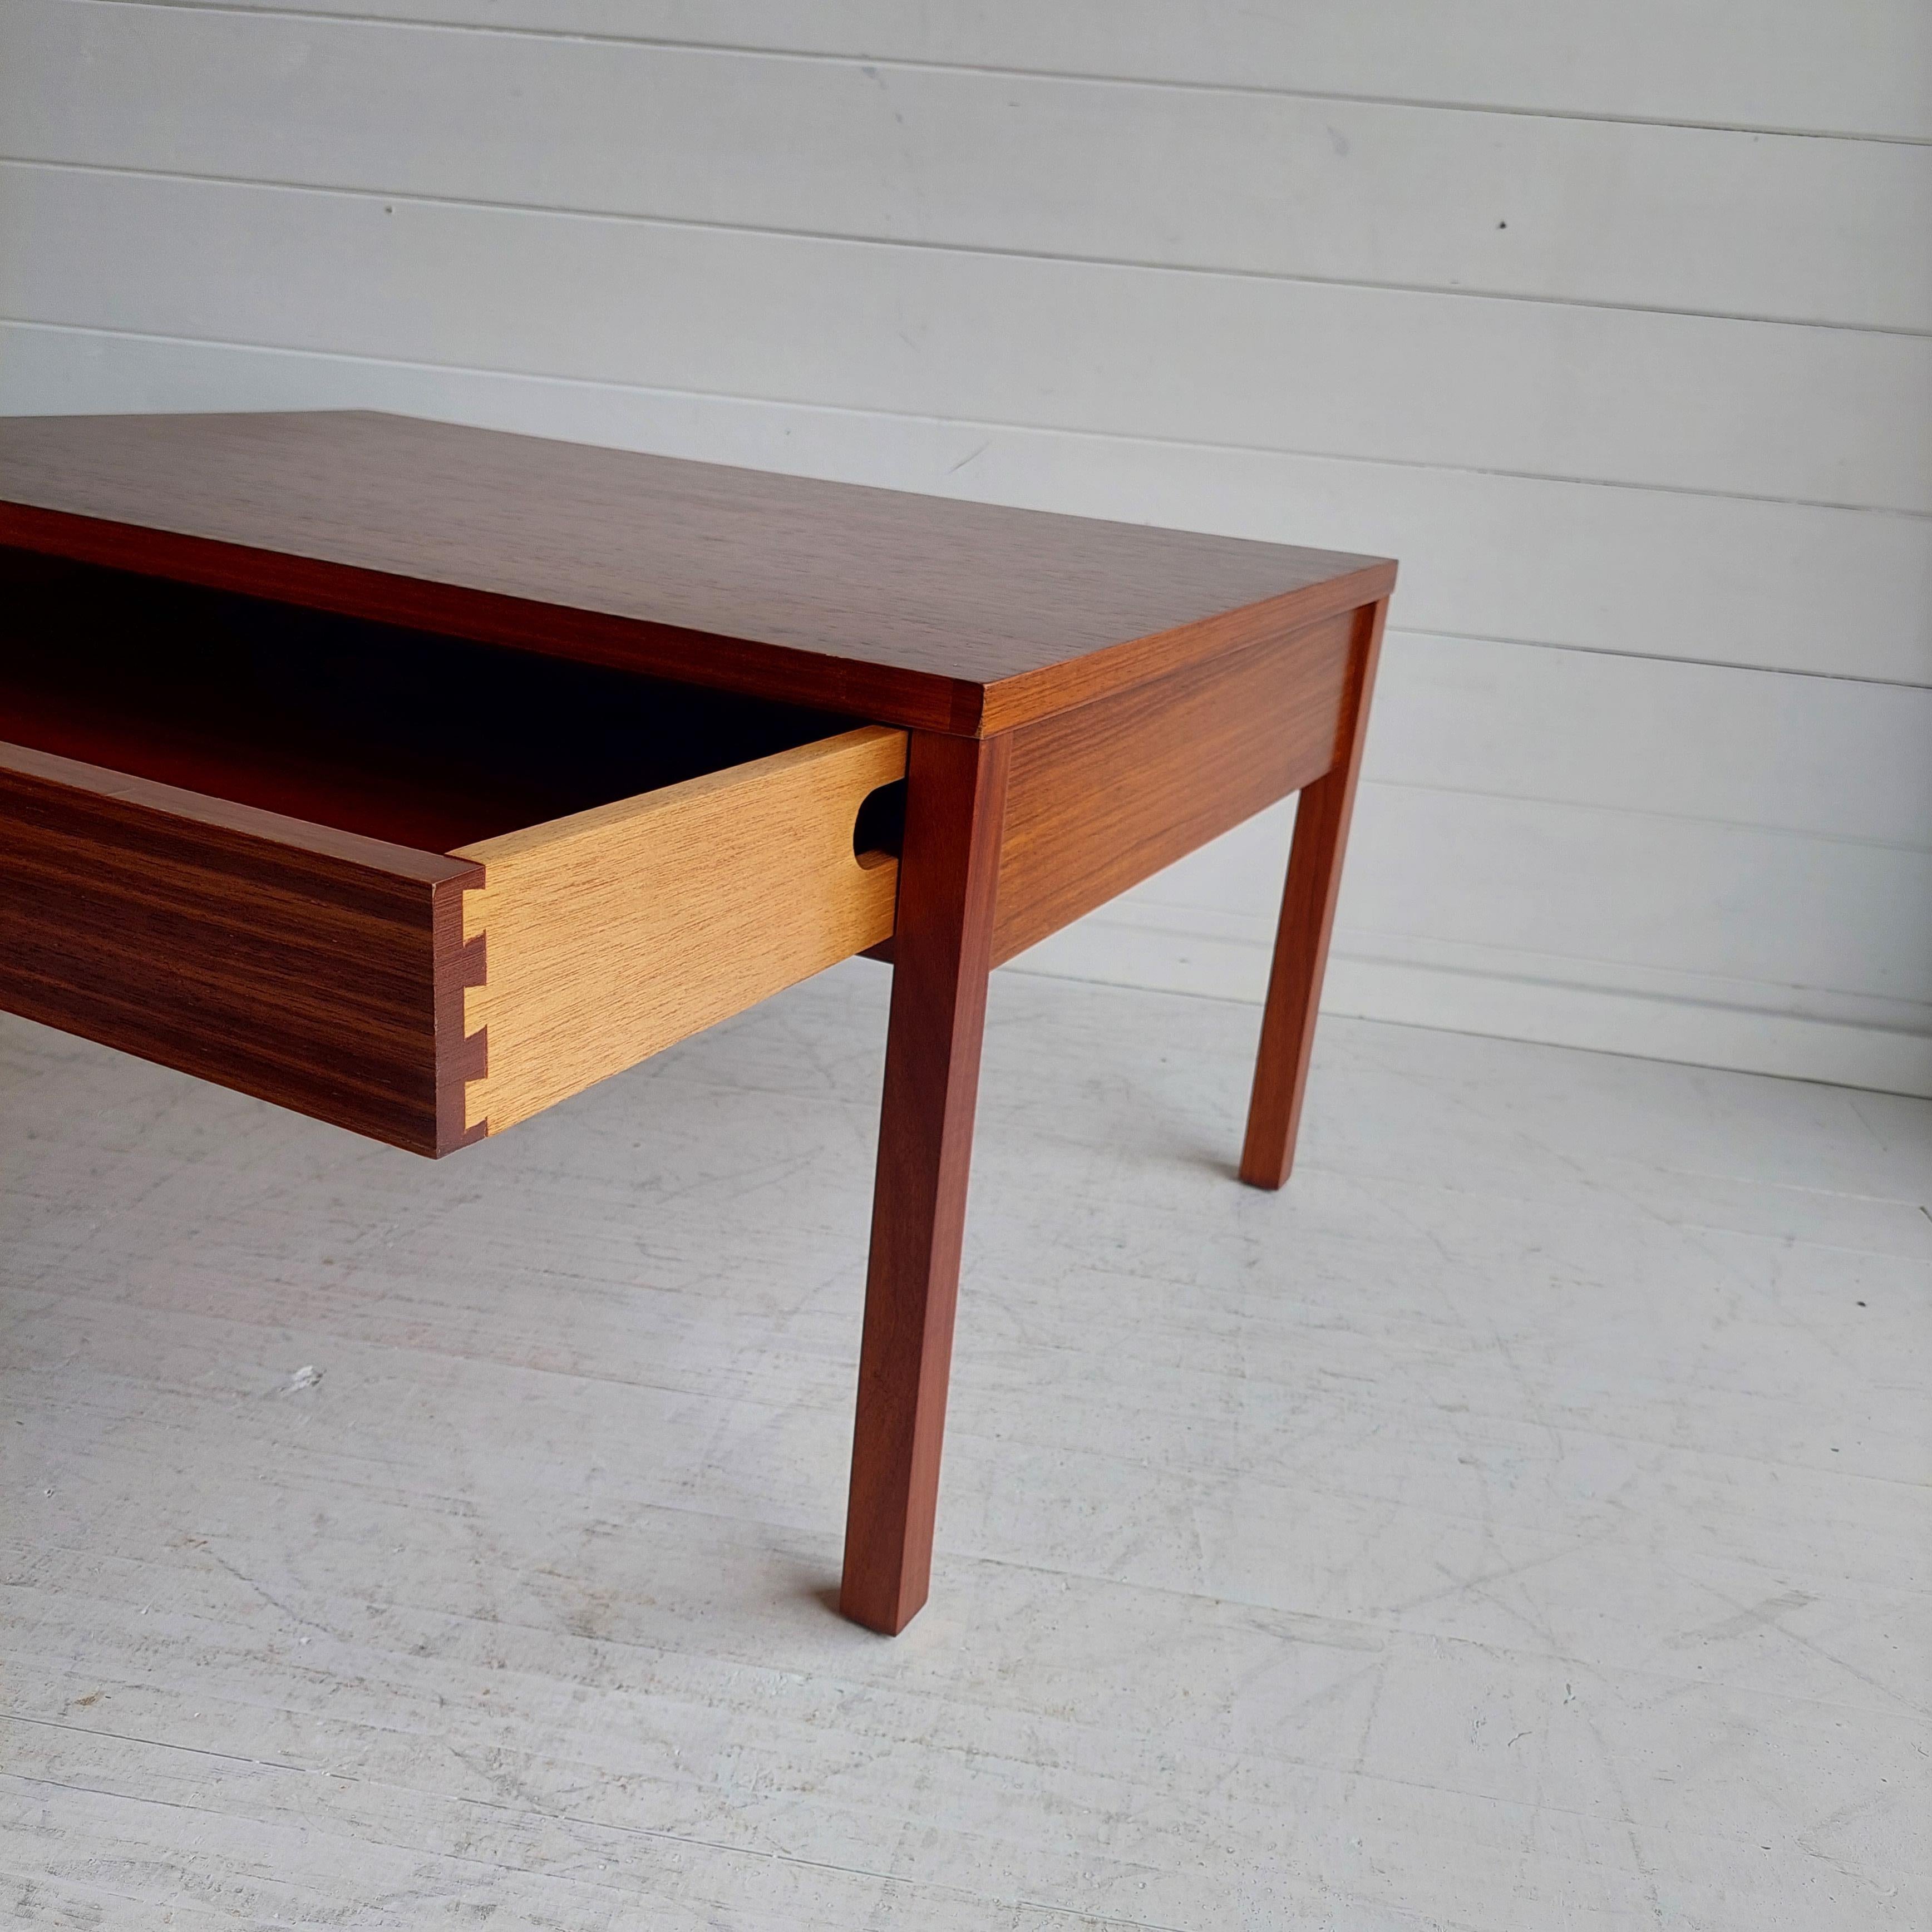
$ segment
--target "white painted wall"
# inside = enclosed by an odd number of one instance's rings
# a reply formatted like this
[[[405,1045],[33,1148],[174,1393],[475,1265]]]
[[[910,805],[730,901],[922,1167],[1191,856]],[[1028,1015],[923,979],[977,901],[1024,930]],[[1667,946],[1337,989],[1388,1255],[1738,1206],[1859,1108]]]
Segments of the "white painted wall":
[[[982,0],[970,7],[889,0],[371,0],[273,6],[8,0],[0,20],[0,407],[8,412],[360,404],[904,488],[1397,555],[1404,562],[1345,896],[1329,1004],[1354,1012],[1932,1094],[1932,9],[1922,0]],[[1262,818],[1028,956],[1039,970],[1258,998],[1292,808]]]

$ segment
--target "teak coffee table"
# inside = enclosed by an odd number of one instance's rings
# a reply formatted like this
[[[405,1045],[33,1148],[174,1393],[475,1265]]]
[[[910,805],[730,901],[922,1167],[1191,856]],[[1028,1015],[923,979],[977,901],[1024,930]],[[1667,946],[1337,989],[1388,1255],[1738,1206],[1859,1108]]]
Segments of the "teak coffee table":
[[[424,1155],[442,1155],[514,1123],[843,958],[869,952],[893,970],[841,1605],[860,1624],[896,1633],[926,1600],[988,970],[1290,791],[1300,798],[1240,1172],[1254,1186],[1280,1186],[1291,1161],[1393,563],[1383,560],[941,500],[358,412],[10,419],[0,424],[0,1006]]]

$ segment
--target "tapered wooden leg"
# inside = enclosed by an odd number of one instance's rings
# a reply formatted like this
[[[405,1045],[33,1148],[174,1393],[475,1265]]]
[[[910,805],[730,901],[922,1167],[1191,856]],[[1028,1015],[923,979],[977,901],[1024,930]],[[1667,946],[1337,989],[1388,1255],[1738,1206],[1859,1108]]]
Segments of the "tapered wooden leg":
[[[1240,1172],[1242,1180],[1261,1189],[1278,1189],[1291,1171],[1351,815],[1360,767],[1371,693],[1387,607],[1386,599],[1358,612],[1348,704],[1337,764],[1301,792],[1274,954]]]
[[[907,819],[894,942],[893,978],[840,1607],[852,1621],[890,1635],[902,1630],[926,1600],[988,977],[1010,741],[915,734],[910,748]]]

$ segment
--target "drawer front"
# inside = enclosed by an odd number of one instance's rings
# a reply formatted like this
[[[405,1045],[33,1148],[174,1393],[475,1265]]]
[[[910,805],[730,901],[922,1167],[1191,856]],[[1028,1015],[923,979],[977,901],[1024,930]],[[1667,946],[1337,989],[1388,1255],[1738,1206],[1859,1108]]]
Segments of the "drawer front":
[[[411,1150],[434,1154],[470,1138],[464,1114],[463,986],[481,974],[480,949],[464,948],[460,889],[482,880],[475,865],[349,834],[26,748],[0,746],[0,1006]]]
[[[0,1006],[423,1154],[442,1154],[502,1129],[814,972],[890,937],[896,897],[896,860],[854,851],[855,825],[867,797],[904,776],[905,734],[870,727],[466,848],[452,856],[424,853],[19,746],[0,746]]]
[[[484,1067],[467,1082],[466,1130],[495,1132],[811,974],[887,939],[893,931],[898,865],[890,856],[855,853],[854,825],[866,798],[904,776],[908,741],[903,732],[873,726],[462,849],[456,856],[482,868],[482,884],[464,892],[463,935],[484,950],[486,972],[465,994],[467,1030],[484,1039]]]

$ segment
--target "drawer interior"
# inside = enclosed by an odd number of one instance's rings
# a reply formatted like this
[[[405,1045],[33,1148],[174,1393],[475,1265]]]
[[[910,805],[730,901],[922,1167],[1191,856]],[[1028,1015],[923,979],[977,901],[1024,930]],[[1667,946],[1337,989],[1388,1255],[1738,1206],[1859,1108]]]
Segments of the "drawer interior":
[[[854,721],[764,700],[17,552],[0,551],[0,740],[419,850],[444,853],[827,738]],[[897,850],[893,795],[868,806],[859,839],[867,849]]]

